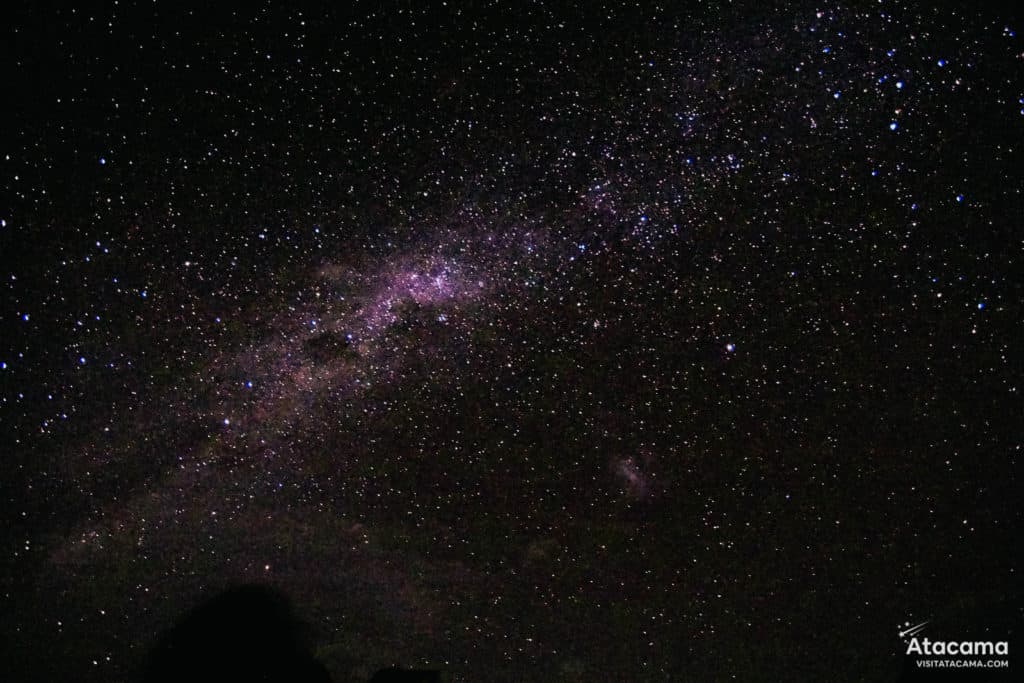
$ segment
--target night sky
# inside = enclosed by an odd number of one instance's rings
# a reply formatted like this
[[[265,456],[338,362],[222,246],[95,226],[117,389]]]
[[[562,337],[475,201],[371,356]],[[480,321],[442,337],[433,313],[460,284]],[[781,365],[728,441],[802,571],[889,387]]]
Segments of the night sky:
[[[443,670],[452,680],[894,680],[906,666],[899,628],[929,619],[934,637],[1011,639],[1022,627],[1020,502],[1024,92],[1024,25],[986,5],[895,2],[682,3],[370,2],[312,12],[259,2],[240,10],[127,0],[74,11],[36,2],[6,13],[2,30],[3,124],[0,135],[0,643],[4,680],[120,681],[135,677],[156,640],[191,607],[234,585],[264,584],[289,597],[314,653],[336,681],[364,680],[387,665]]]

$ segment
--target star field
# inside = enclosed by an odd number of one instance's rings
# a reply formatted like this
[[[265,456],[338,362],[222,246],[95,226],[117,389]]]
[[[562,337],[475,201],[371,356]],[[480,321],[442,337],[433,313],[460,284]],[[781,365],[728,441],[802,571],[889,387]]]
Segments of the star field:
[[[1019,25],[994,9],[893,2],[811,4],[797,1],[763,7],[589,3],[367,3],[310,13],[272,3],[192,11],[160,3],[116,2],[94,9],[12,10],[4,28],[6,121],[0,152],[0,493],[6,521],[0,539],[5,680],[119,680],[134,677],[153,642],[189,606],[233,584],[261,582],[284,590],[309,627],[316,655],[336,680],[364,680],[387,665],[441,669],[457,680],[891,680],[903,667],[897,625],[932,620],[1002,638],[1019,631],[1021,601],[1014,549],[1019,539],[1021,242],[1024,79]]]

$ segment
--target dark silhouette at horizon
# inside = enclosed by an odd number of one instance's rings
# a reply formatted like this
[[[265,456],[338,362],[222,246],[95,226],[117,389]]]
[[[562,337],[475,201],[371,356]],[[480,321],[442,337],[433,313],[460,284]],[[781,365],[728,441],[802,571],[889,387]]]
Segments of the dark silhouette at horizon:
[[[162,636],[148,658],[143,679],[147,683],[165,683],[185,681],[286,681],[296,683],[329,683],[331,678],[323,665],[315,659],[302,637],[303,629],[285,595],[271,588],[254,585],[244,585],[227,590],[191,610],[181,621]]]

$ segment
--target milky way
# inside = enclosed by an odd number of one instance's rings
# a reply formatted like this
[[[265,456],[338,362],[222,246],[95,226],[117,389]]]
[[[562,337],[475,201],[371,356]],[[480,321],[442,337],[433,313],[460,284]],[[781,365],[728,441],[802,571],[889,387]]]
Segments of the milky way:
[[[1021,628],[1016,566],[1019,396],[1021,159],[1024,92],[1017,25],[995,12],[885,2],[666,10],[606,4],[336,8],[322,14],[277,7],[198,13],[124,1],[93,12],[26,10],[9,18],[0,236],[4,289],[0,343],[4,646],[12,680],[118,680],[135,676],[156,640],[191,606],[239,583],[269,584],[291,599],[316,656],[335,680],[364,680],[387,665],[444,670],[454,680],[854,680],[894,678],[907,665],[897,631],[909,621],[949,638],[1007,638]]]

